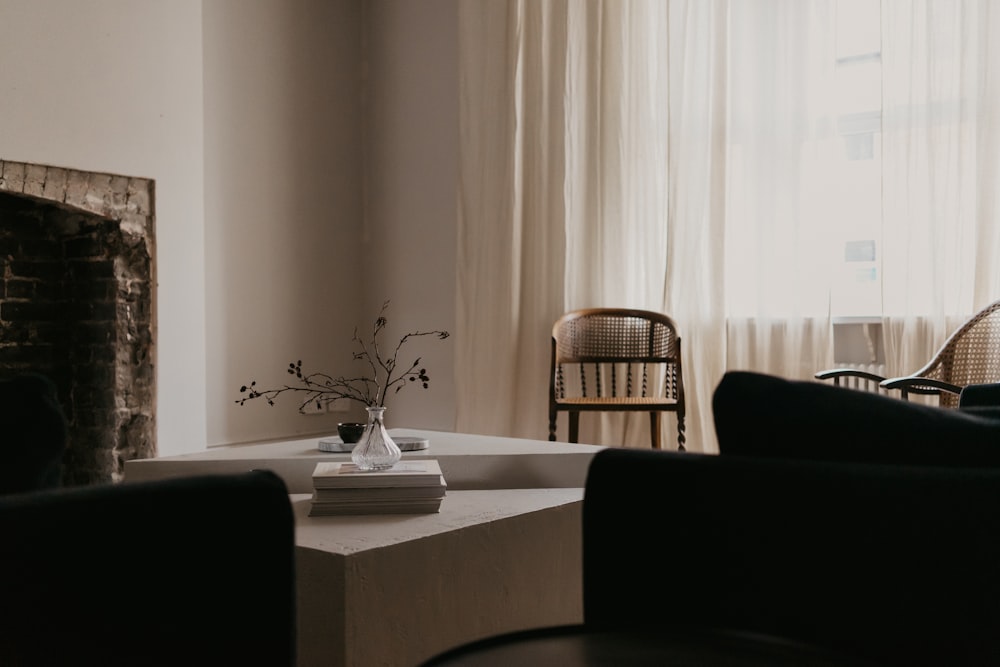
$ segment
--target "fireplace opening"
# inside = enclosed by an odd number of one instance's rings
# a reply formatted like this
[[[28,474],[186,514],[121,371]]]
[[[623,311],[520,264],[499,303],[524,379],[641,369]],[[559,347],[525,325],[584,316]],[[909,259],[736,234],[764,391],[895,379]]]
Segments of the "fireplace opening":
[[[27,372],[43,374],[54,382],[68,423],[68,439],[62,474],[63,486],[74,486],[121,481],[125,460],[155,456],[155,307],[153,184],[152,180],[0,160],[0,375],[9,376]]]

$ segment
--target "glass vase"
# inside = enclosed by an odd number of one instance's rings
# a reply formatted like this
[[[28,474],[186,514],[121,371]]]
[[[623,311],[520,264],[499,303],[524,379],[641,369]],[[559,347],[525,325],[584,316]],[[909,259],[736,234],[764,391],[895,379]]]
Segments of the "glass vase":
[[[352,451],[352,461],[360,470],[384,470],[390,468],[400,460],[402,455],[399,448],[385,429],[383,418],[385,407],[366,407],[368,414],[368,419],[365,430],[357,444]]]

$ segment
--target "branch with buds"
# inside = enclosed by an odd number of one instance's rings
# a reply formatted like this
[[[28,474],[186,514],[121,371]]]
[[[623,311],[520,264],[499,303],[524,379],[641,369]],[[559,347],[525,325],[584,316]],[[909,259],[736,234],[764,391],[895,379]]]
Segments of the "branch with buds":
[[[282,394],[292,392],[303,398],[298,410],[303,413],[309,404],[315,402],[319,408],[322,403],[343,399],[361,402],[367,407],[385,407],[386,398],[390,391],[395,394],[411,383],[419,383],[425,390],[429,385],[429,377],[426,369],[421,367],[419,357],[405,368],[398,365],[397,360],[403,346],[412,338],[431,336],[444,340],[451,335],[446,331],[417,331],[406,334],[398,341],[390,357],[383,357],[379,338],[388,323],[384,314],[389,304],[386,300],[374,324],[370,339],[363,340],[356,329],[351,341],[359,348],[353,354],[354,360],[364,362],[368,365],[369,374],[356,377],[334,376],[319,372],[303,373],[301,360],[289,363],[287,373],[295,377],[294,383],[267,389],[258,388],[255,380],[240,387],[241,397],[234,402],[242,406],[248,401],[260,399],[273,406],[276,398]]]

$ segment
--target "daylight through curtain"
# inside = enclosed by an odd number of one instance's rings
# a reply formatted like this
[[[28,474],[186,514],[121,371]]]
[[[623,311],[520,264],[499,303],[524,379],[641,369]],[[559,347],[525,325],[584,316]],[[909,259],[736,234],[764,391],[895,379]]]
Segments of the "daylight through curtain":
[[[1000,6],[990,0],[882,0],[883,107],[882,128],[883,169],[883,292],[885,344],[890,375],[914,373],[930,360],[949,334],[972,314],[1000,297],[1000,216],[997,194],[1000,189],[1000,55],[995,39],[1000,32]]]
[[[726,369],[742,368],[802,379],[833,363],[832,319],[853,298],[869,316],[883,313],[889,368],[910,369],[957,319],[1000,297],[997,165],[1000,148],[997,51],[998,13],[988,0],[883,0],[880,35],[875,11],[874,44],[850,51],[848,9],[869,11],[873,5],[857,0],[493,0],[460,4],[460,156],[457,356],[458,430],[545,439],[551,324],[563,311],[612,304],[664,311],[677,319],[683,337],[690,449],[716,452],[711,412],[711,393]],[[644,418],[581,419],[584,440],[647,447]],[[853,98],[843,82],[852,75],[870,92]],[[663,442],[674,443],[674,420],[667,416]]]

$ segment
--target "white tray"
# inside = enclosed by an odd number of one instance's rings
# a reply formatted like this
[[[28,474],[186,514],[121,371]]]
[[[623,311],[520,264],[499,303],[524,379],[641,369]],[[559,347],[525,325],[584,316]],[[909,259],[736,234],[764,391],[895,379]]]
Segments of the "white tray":
[[[344,443],[339,436],[332,436],[320,439],[318,443],[318,450],[325,452],[342,453],[352,451],[356,443]],[[402,451],[415,451],[427,449],[429,446],[429,439],[409,436],[399,436],[392,439]]]

